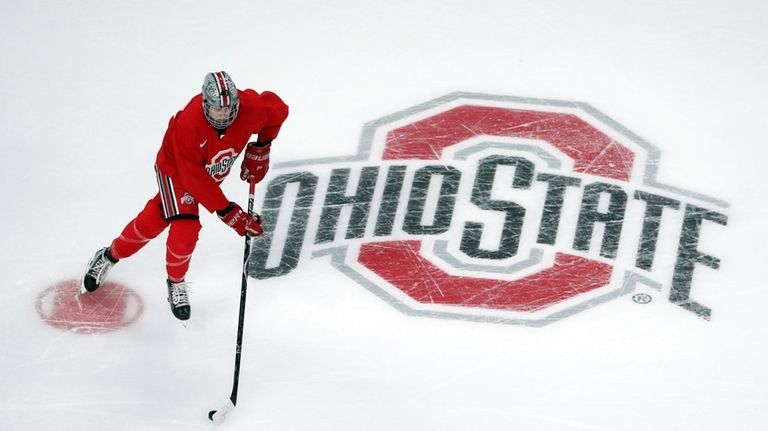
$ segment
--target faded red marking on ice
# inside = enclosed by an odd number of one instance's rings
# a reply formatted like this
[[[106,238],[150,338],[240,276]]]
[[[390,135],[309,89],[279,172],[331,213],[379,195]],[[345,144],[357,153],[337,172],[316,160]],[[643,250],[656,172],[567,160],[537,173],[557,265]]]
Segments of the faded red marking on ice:
[[[80,280],[72,279],[59,282],[41,292],[36,301],[36,309],[39,316],[45,323],[58,329],[78,333],[90,334],[111,332],[126,326],[137,320],[143,311],[143,302],[136,292],[118,283],[105,281],[97,291],[80,295]]]
[[[404,160],[408,159],[429,160],[440,159],[444,149],[478,135],[513,137],[542,140],[549,143],[574,160],[574,171],[629,182],[634,161],[634,153],[574,114],[531,111],[526,110],[466,105],[455,108],[393,130],[388,133],[383,156],[383,160]]]
[[[527,312],[534,312],[577,295],[605,286],[610,282],[612,266],[601,262],[557,252],[553,266],[521,279],[510,281],[451,275],[430,262],[420,254],[421,241],[392,241],[363,244],[359,256],[359,262],[420,303],[465,306]]]

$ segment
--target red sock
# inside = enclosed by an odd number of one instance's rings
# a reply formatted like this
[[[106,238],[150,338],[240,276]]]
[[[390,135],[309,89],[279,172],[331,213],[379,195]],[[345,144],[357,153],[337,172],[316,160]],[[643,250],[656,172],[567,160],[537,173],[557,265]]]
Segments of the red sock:
[[[183,281],[189,267],[192,255],[196,245],[201,227],[199,220],[195,219],[178,219],[170,222],[170,229],[167,242],[166,257],[166,265],[168,277],[171,281],[176,282]]]
[[[164,219],[159,194],[152,199],[148,201],[144,209],[132,220],[125,227],[119,237],[114,240],[110,247],[110,254],[116,259],[123,259],[133,255],[151,240],[156,237],[168,226],[168,222]]]

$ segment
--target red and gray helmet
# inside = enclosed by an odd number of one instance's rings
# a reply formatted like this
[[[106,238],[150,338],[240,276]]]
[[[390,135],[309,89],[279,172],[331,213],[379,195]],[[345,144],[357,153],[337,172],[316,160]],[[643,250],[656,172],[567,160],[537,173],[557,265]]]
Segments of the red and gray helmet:
[[[239,99],[236,87],[228,73],[223,71],[209,73],[205,76],[202,88],[203,109],[206,118],[213,127],[219,129],[225,129],[230,126],[237,116],[239,108]]]

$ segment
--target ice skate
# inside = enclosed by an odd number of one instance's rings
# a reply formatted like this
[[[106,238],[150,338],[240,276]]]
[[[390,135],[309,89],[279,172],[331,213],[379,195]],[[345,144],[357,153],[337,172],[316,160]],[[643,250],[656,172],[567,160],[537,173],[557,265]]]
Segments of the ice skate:
[[[191,310],[189,302],[188,289],[187,284],[183,281],[175,283],[170,280],[167,280],[168,294],[168,301],[173,315],[178,319],[184,321],[190,319]]]
[[[106,278],[108,272],[117,261],[111,258],[108,247],[104,247],[96,252],[93,258],[89,261],[81,287],[81,294],[88,292],[92,292],[98,289],[101,284]]]

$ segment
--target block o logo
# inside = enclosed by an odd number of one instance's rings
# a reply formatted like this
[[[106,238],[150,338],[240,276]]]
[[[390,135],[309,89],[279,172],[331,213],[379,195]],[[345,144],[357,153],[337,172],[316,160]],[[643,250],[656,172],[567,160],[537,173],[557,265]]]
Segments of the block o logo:
[[[276,172],[285,172],[270,182],[263,208],[267,232],[278,232],[257,239],[259,253],[252,255],[248,274],[261,279],[290,273],[301,260],[306,238],[314,235],[313,257],[332,255],[332,265],[405,314],[540,326],[629,293],[641,283],[661,292],[663,283],[653,280],[656,247],[663,213],[684,209],[674,280],[669,286],[671,301],[707,319],[711,310],[690,298],[692,273],[695,263],[717,268],[720,260],[697,251],[699,231],[703,219],[726,225],[726,216],[703,206],[726,208],[728,203],[655,181],[660,151],[610,118],[584,103],[459,93],[455,93],[365,124],[357,156],[292,162],[276,165]],[[632,245],[621,239],[629,206],[645,205],[639,237]],[[617,259],[625,249],[637,255],[629,269],[617,270]],[[278,266],[269,266],[268,255],[282,248]],[[297,184],[295,198],[285,191],[292,182]],[[288,227],[285,236],[280,238],[279,220]],[[292,212],[285,213],[287,199],[294,199]],[[341,212],[348,207],[346,227]],[[698,204],[682,205],[684,199]]]
[[[383,160],[399,159],[440,160],[448,149],[463,143],[464,153],[504,142],[494,138],[509,138],[508,145],[517,145],[521,151],[549,146],[573,160],[573,171],[625,181],[630,178],[635,153],[573,114],[558,112],[546,112],[498,107],[463,105],[440,112],[412,123],[387,130]],[[361,246],[357,261],[420,304],[435,304],[528,312],[541,310],[562,301],[605,286],[610,282],[612,267],[604,263],[565,253],[556,254],[554,262],[541,270],[515,280],[505,280],[454,275],[432,263],[421,252],[421,241],[392,241]],[[517,187],[530,188],[534,167],[525,165],[528,159],[508,158],[500,161],[515,166]],[[521,229],[522,216],[510,221],[510,229]],[[495,252],[503,256],[513,251],[509,244]],[[508,207],[513,216],[521,216],[524,209]],[[532,140],[538,141],[537,147],[525,148]],[[467,232],[479,232],[483,227],[478,226]],[[488,178],[480,175],[476,179]]]

